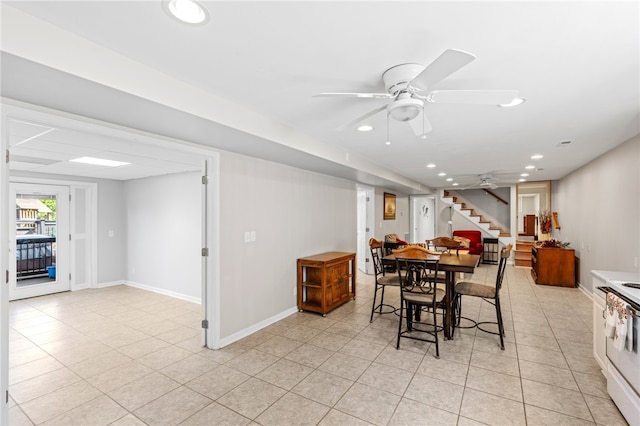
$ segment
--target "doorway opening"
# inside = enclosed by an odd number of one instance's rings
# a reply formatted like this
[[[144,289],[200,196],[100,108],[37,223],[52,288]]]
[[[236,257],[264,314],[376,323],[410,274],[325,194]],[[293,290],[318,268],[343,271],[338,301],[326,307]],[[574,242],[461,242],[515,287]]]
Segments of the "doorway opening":
[[[368,241],[373,236],[374,224],[374,207],[375,193],[373,188],[362,186],[357,186],[357,263],[358,269],[366,274],[373,274],[373,267],[371,263],[369,246]]]
[[[411,227],[410,241],[415,242],[423,242],[435,238],[436,223],[435,216],[436,212],[435,205],[435,196],[429,195],[410,195]]]

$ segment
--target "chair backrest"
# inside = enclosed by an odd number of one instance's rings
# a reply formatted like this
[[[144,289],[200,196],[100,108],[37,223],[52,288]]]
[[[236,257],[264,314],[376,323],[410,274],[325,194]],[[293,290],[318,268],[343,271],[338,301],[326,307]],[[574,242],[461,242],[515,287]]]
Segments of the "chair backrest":
[[[439,259],[423,259],[403,258],[396,258],[397,268],[401,283],[401,292],[414,292],[428,293],[432,292],[435,285],[435,277],[438,271]],[[404,269],[404,275],[399,272]]]
[[[496,295],[500,290],[504,276],[507,261],[510,256],[511,250],[512,248],[512,244],[508,244],[507,246],[503,247],[501,251],[497,274],[496,279]]]
[[[438,237],[427,241],[427,246],[430,244],[437,250],[439,247],[444,249],[449,250],[453,248],[457,248],[461,245],[459,242],[451,238],[445,237]]]
[[[382,263],[380,255],[383,247],[383,242],[379,241],[372,237],[369,241],[370,251],[376,277],[379,275],[383,274],[383,270]]]
[[[393,250],[393,254],[397,257],[410,259],[411,258],[415,258],[420,259],[429,255],[435,255],[437,256],[442,254],[441,252],[433,251],[419,245],[414,245],[410,245],[402,246],[401,248]]]
[[[391,254],[393,250],[404,247],[407,245],[401,243],[395,242],[390,242],[386,241],[383,243],[383,247],[382,251],[384,256]]]

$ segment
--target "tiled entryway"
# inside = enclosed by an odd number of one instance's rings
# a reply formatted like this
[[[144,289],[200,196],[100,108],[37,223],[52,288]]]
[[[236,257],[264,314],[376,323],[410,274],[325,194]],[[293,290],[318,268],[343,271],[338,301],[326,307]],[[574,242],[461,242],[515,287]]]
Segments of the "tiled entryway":
[[[404,340],[399,351],[394,348],[398,317],[392,315],[377,316],[369,324],[373,279],[360,273],[357,299],[331,312],[326,318],[308,312],[295,314],[219,351],[202,349],[199,305],[125,286],[58,294],[11,303],[10,354],[10,424],[15,425],[177,425],[316,425],[447,425],[508,424],[549,425],[626,424],[606,393],[606,384],[592,356],[591,302],[580,290],[533,285],[528,269],[508,267],[501,296],[507,331],[505,352],[499,349],[498,337],[471,329],[463,330],[451,341],[441,341],[441,359],[434,359],[431,344]],[[465,298],[463,314],[472,318],[496,318],[492,305]],[[473,279],[493,283],[496,266],[481,265]],[[397,293],[385,296],[397,302]]]

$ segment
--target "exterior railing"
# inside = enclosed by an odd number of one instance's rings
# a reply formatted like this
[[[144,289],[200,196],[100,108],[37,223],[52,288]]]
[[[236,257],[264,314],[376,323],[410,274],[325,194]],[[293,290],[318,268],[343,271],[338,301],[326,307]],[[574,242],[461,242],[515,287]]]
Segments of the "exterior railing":
[[[23,279],[35,276],[41,276],[49,274],[47,267],[55,265],[55,248],[56,238],[54,237],[39,235],[25,235],[16,237],[16,271],[17,279]]]

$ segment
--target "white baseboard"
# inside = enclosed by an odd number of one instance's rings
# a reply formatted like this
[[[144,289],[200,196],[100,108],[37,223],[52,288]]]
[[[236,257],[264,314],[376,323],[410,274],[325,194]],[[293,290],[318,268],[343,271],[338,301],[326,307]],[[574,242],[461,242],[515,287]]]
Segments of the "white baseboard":
[[[103,288],[120,285],[125,285],[125,282],[123,281],[118,280],[118,281],[105,282],[96,284],[95,288]]]
[[[201,304],[201,298],[197,298],[180,293],[147,285],[125,280],[120,280],[116,281],[98,283],[94,288],[103,288],[120,285],[125,285],[149,291],[156,293],[165,295],[198,304]]]
[[[235,342],[256,332],[287,317],[292,314],[298,312],[298,307],[293,307],[253,325],[247,328],[237,332],[229,336],[220,339],[220,348],[221,348]]]
[[[592,293],[587,290],[584,286],[580,285],[580,283],[578,283],[578,288],[590,299],[592,299]]]

